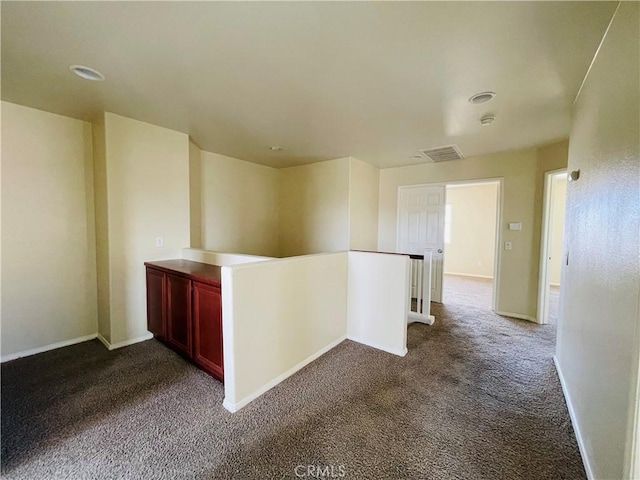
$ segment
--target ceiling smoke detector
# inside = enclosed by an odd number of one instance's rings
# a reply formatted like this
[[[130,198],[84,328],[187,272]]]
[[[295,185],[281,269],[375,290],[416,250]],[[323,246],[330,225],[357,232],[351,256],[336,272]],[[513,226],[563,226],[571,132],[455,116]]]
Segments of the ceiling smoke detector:
[[[464,156],[456,145],[448,145],[427,149],[417,150],[428,160],[437,163],[446,161],[462,159]]]
[[[487,92],[483,92],[476,94],[469,98],[469,102],[473,104],[479,104],[484,103],[489,101],[495,97],[496,93],[491,91],[485,91]]]
[[[488,115],[484,115],[480,120],[481,125],[484,126],[488,126],[494,123],[495,119],[495,116],[491,114],[486,114]]]
[[[105,81],[105,76],[101,73],[94,69],[86,66],[78,65],[70,65],[69,70],[78,76],[84,79],[92,81]]]

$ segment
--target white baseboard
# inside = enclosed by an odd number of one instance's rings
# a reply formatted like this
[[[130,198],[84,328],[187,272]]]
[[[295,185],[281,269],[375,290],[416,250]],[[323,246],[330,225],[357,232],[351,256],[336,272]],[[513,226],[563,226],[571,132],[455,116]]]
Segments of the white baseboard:
[[[20,358],[29,356],[60,348],[91,340],[96,338],[98,334],[85,335],[87,336],[80,337],[32,349],[26,350],[11,354],[8,354],[0,357],[0,363],[2,363]]]
[[[352,335],[347,335],[347,339],[348,339],[361,344],[396,355],[403,357],[408,353],[408,349],[406,347],[402,350],[393,349],[383,345],[377,344],[373,342],[367,341]]]
[[[407,324],[416,323],[420,323],[428,325],[433,325],[435,321],[435,317],[432,315],[427,315],[427,316],[415,313],[416,312],[408,312],[408,319]]]
[[[346,339],[346,336],[342,336],[329,344],[277,377],[267,383],[236,403],[232,403],[229,399],[225,398],[222,406],[232,413],[235,413],[248,404],[298,371],[341,343]]]
[[[109,350],[111,350],[111,345],[99,332],[97,335],[97,339]]]
[[[499,311],[495,311],[496,314],[513,318],[527,320],[536,323],[540,323],[536,318],[525,315],[509,312]]]
[[[472,274],[465,273],[451,272],[443,272],[445,276],[446,275],[461,276],[477,278],[489,279],[493,280],[493,276],[489,276]]]
[[[571,421],[578,445],[588,480],[593,480],[595,477],[589,461],[579,425],[578,423],[569,392],[566,385],[557,357],[554,354],[553,359],[560,382],[569,413]]]
[[[121,342],[114,344],[112,344],[108,341],[101,335],[97,333],[97,337],[103,344],[108,350],[112,350],[120,348],[145,341],[153,338],[153,334],[149,332],[142,336],[131,339]]]

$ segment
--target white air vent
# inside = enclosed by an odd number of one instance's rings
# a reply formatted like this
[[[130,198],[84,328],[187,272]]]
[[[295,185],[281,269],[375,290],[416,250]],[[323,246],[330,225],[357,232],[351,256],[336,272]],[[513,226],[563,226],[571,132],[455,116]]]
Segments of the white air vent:
[[[456,145],[448,145],[446,146],[437,147],[429,149],[418,150],[423,156],[430,161],[438,163],[439,162],[462,159],[464,157]]]

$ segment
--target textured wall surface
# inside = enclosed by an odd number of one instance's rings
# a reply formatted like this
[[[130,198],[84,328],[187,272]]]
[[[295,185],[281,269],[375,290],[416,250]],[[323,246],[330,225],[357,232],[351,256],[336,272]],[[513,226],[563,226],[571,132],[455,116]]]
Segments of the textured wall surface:
[[[638,258],[640,247],[640,169],[639,27],[640,3],[622,2],[576,103],[570,142],[568,171],[580,170],[580,180],[568,184],[566,218],[566,242],[570,264],[563,269],[564,301],[558,328],[557,358],[577,425],[577,435],[581,437],[587,465],[595,478],[628,478],[630,474],[630,444],[637,385],[638,353],[638,311],[640,272]]]

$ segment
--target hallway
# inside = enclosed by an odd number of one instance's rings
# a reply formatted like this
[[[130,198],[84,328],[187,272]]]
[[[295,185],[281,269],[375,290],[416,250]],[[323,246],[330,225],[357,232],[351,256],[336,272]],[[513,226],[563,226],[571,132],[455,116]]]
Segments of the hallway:
[[[444,305],[467,305],[491,311],[493,290],[493,280],[485,278],[473,277],[457,275],[444,274],[443,287],[443,301]],[[559,298],[560,287],[551,285],[549,293],[549,324],[557,325]]]

